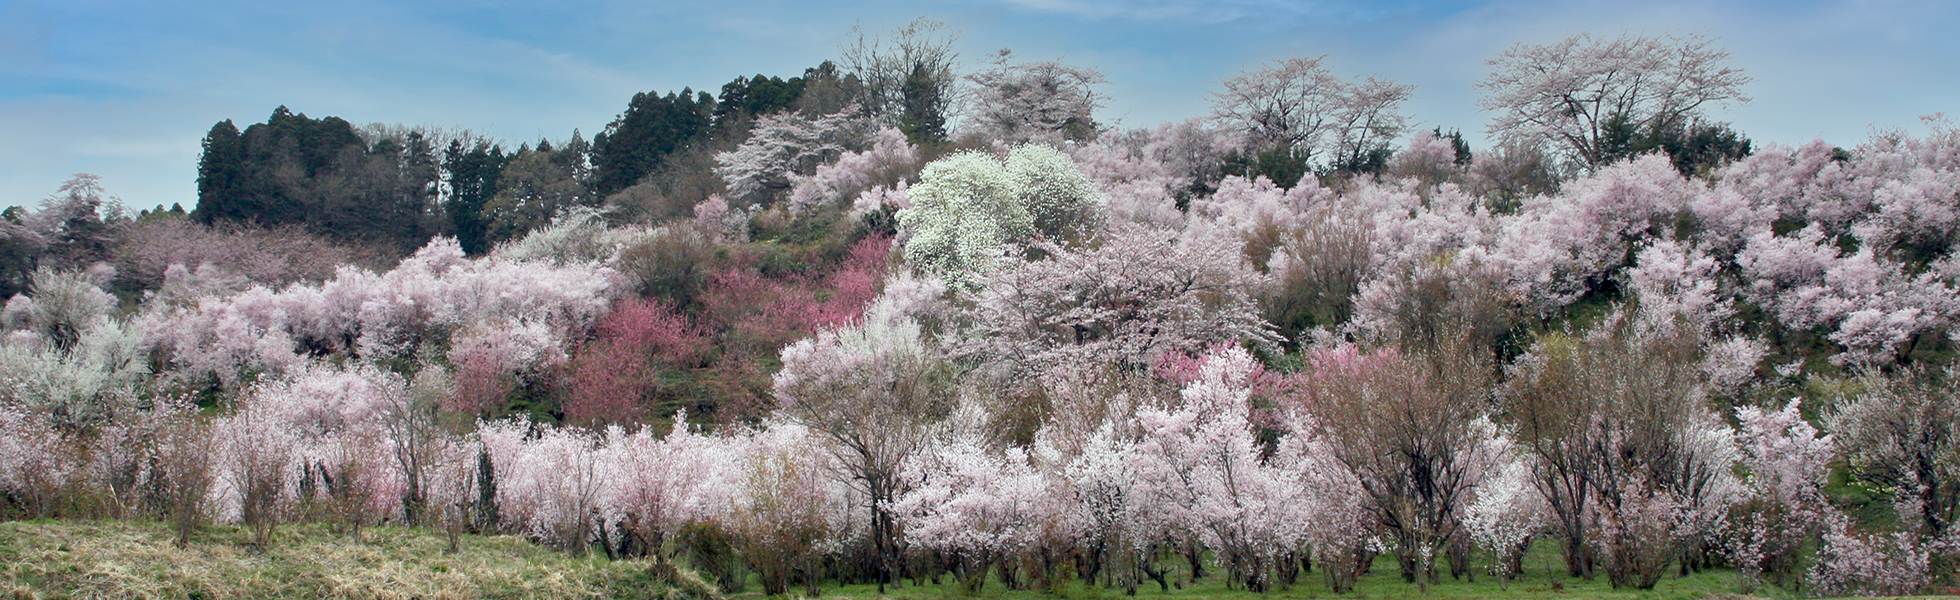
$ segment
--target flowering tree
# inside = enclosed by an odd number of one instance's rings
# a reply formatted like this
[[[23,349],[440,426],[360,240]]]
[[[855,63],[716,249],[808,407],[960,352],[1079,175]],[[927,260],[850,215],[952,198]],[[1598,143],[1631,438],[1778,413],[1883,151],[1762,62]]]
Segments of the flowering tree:
[[[783,369],[774,376],[774,390],[780,416],[809,429],[836,462],[840,479],[857,489],[868,514],[875,561],[871,568],[879,576],[881,588],[895,574],[899,525],[892,505],[909,484],[903,476],[903,465],[929,442],[930,423],[947,414],[948,371],[911,316],[880,312],[868,316],[862,324],[822,332],[815,338],[800,341],[783,348]]]
[[[773,113],[759,118],[752,128],[747,140],[734,150],[715,154],[715,173],[726,181],[731,199],[745,204],[771,204],[794,186],[797,178],[811,175],[819,165],[832,161],[847,151],[860,147],[869,132],[869,123],[853,115],[853,111],[844,111],[811,119],[796,112]]]
[[[1486,93],[1479,106],[1497,114],[1488,131],[1497,139],[1547,143],[1560,147],[1589,167],[1602,167],[1608,157],[1602,145],[1610,120],[1621,119],[1641,130],[1656,130],[1682,125],[1699,117],[1704,109],[1732,101],[1747,101],[1740,89],[1752,80],[1737,69],[1724,65],[1729,54],[1701,35],[1644,37],[1628,34],[1607,41],[1582,33],[1549,45],[1517,45],[1487,61],[1492,71],[1478,86]]]
[[[1797,400],[1778,410],[1765,410],[1754,407],[1737,408],[1743,464],[1748,471],[1748,498],[1734,508],[1729,536],[1729,555],[1741,574],[1749,578],[1768,576],[1775,584],[1788,586],[1799,572],[1797,562],[1806,543],[1825,532],[1825,526],[1839,516],[1822,493],[1829,463],[1835,456],[1835,436],[1822,435],[1802,417]]]
[[[572,390],[565,407],[567,420],[574,423],[630,423],[647,414],[662,415],[672,413],[681,395],[671,379],[675,372],[685,373],[700,368],[709,349],[707,336],[683,315],[664,302],[628,300],[598,324],[595,338],[582,349],[572,369]]]
[[[1137,445],[1139,477],[1148,484],[1144,493],[1156,496],[1148,502],[1162,508],[1172,532],[1213,551],[1228,572],[1230,583],[1258,592],[1272,585],[1272,570],[1295,558],[1294,552],[1304,544],[1299,502],[1304,494],[1298,472],[1263,463],[1250,418],[1251,381],[1260,369],[1244,349],[1232,348],[1207,357],[1200,367],[1199,377],[1181,390],[1181,401],[1171,408],[1140,408],[1136,418],[1142,441]]]
[[[1252,300],[1250,287],[1257,280],[1231,243],[1213,236],[1187,235],[1141,226],[1112,227],[1098,247],[1064,248],[1051,244],[1036,246],[1050,256],[1044,260],[1007,259],[996,273],[981,280],[970,315],[977,338],[965,350],[1017,367],[1022,374],[1068,365],[1109,364],[1131,369],[1147,368],[1169,352],[1196,354],[1213,345],[1247,341],[1262,345],[1273,341]]]
[[[613,298],[624,290],[624,282],[613,269],[586,262],[557,266],[497,259],[467,259],[453,239],[439,238],[382,275],[343,265],[334,278],[318,286],[296,285],[277,291],[258,286],[226,298],[207,298],[193,307],[145,312],[136,324],[145,335],[145,345],[173,369],[166,382],[201,388],[211,381],[231,389],[257,373],[276,373],[299,364],[301,355],[341,355],[373,360],[414,357],[427,346],[446,341],[451,333],[473,323],[522,321],[542,324],[564,339],[589,328],[610,309]]]
[[[1696,194],[1698,187],[1679,175],[1662,156],[1648,156],[1603,167],[1592,176],[1566,183],[1557,196],[1539,196],[1527,200],[1516,214],[1500,219],[1500,230],[1491,261],[1505,271],[1512,287],[1530,301],[1530,307],[1543,316],[1597,290],[1624,265],[1634,245],[1671,234],[1678,215]]]
[[[1840,405],[1826,422],[1842,454],[1856,474],[1895,490],[1901,507],[1915,509],[1899,516],[1909,530],[1916,530],[1925,540],[1937,540],[1955,529],[1955,520],[1960,517],[1960,474],[1955,471],[1960,459],[1960,407],[1952,383],[1960,371],[1950,367],[1943,373],[1914,368],[1893,377],[1866,376],[1867,392]]]
[[[875,136],[870,149],[859,152],[848,152],[841,155],[836,162],[817,166],[810,176],[792,176],[794,184],[787,201],[792,212],[807,213],[822,207],[842,203],[868,194],[905,190],[908,181],[916,176],[920,159],[918,148],[907,142],[904,133],[888,127],[879,129]],[[869,208],[875,210],[879,205],[873,204]],[[861,212],[854,207],[853,213]]]
[[[968,103],[968,112],[974,120],[972,126],[989,139],[1012,143],[1056,143],[1064,141],[1086,141],[1094,138],[1099,128],[1092,118],[1092,113],[1105,99],[1090,87],[1107,83],[1102,74],[1092,69],[1071,66],[1057,61],[1044,61],[1008,65],[1012,53],[1004,50],[992,58],[994,69],[973,74],[966,78],[976,86]]]
[[[761,576],[766,594],[786,593],[793,580],[801,579],[805,592],[815,592],[821,580],[823,557],[838,555],[848,542],[864,533],[865,522],[853,509],[858,503],[848,488],[829,476],[829,455],[819,450],[808,430],[786,422],[772,422],[767,429],[746,438],[741,467],[729,489],[733,494],[724,519],[748,565]]]
[[[1349,83],[1335,76],[1324,64],[1325,57],[1294,57],[1245,71],[1221,81],[1222,91],[1213,93],[1213,117],[1241,132],[1260,148],[1285,148],[1299,154],[1303,160],[1325,155],[1329,164],[1355,164],[1400,134],[1406,119],[1399,112],[1399,105],[1410,97],[1414,87],[1371,77],[1365,81]]]
[[[943,277],[950,284],[970,285],[998,261],[1004,244],[1030,241],[1038,237],[1058,241],[1085,235],[1096,225],[1100,200],[1066,155],[1046,146],[1026,145],[1010,150],[1006,162],[980,152],[962,152],[926,165],[918,183],[907,190],[914,207],[897,212],[900,226],[912,233],[905,250],[906,261],[922,272]]]
[[[1242,150],[1240,140],[1202,120],[1194,118],[1178,123],[1165,123],[1153,129],[1106,132],[1093,143],[1070,146],[1068,150],[1087,179],[1096,186],[1108,203],[1109,219],[1172,227],[1180,225],[1185,220],[1178,203],[1193,201],[1210,192],[1224,174],[1224,165],[1231,154]]]
[[[1473,541],[1488,552],[1493,560],[1492,571],[1505,582],[1520,576],[1523,566],[1523,559],[1533,538],[1550,523],[1547,518],[1549,509],[1532,481],[1532,465],[1527,457],[1513,457],[1488,473],[1475,492],[1475,499],[1465,506],[1462,522]]]
[[[296,228],[266,230],[230,225],[203,225],[188,219],[164,219],[137,223],[131,226],[115,255],[119,278],[143,289],[154,289],[165,283],[167,271],[174,265],[183,265],[188,271],[196,271],[206,265],[223,272],[237,275],[250,282],[277,288],[298,281],[317,282],[332,278],[337,266],[354,261],[353,252]]]
[[[0,403],[46,419],[49,424],[72,434],[132,416],[141,398],[140,387],[150,370],[142,359],[140,334],[124,322],[108,315],[114,298],[93,285],[83,273],[62,273],[44,269],[34,274],[35,294],[15,296],[7,305],[8,319],[26,327],[12,332],[0,347]]]
[[[1451,368],[1438,368],[1429,356],[1407,361],[1394,349],[1364,355],[1349,347],[1319,351],[1313,357],[1313,370],[1304,386],[1304,408],[1320,418],[1320,433],[1332,447],[1333,455],[1358,478],[1374,517],[1396,536],[1396,550],[1405,580],[1425,586],[1439,581],[1433,563],[1463,532],[1461,519],[1475,489],[1497,460],[1485,443],[1495,436],[1495,428],[1483,413],[1480,384],[1472,374],[1453,371],[1480,364],[1474,361]],[[1443,352],[1465,352],[1457,346]]]
[[[996,450],[987,442],[986,421],[976,405],[963,408],[965,413],[946,420],[933,444],[910,464],[907,479],[918,482],[894,504],[904,527],[907,541],[956,559],[963,586],[971,592],[978,592],[991,568],[1023,552],[1033,547],[1056,514],[1049,509],[1047,482],[1031,465],[1026,449],[1014,447]]]
[[[1623,311],[1615,313],[1582,338],[1548,335],[1517,365],[1504,406],[1521,448],[1532,455],[1534,483],[1550,507],[1556,529],[1566,545],[1568,573],[1585,577],[1600,560],[1615,586],[1652,587],[1670,562],[1711,533],[1742,492],[1732,470],[1739,458],[1732,432],[1705,407],[1706,386],[1695,355],[1701,340],[1694,330],[1635,318]]]

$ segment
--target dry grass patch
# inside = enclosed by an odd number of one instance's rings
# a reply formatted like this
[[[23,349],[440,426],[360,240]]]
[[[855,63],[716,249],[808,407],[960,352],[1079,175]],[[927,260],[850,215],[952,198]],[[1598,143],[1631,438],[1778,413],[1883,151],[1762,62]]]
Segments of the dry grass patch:
[[[655,580],[647,562],[570,557],[510,536],[465,536],[457,553],[447,553],[444,537],[424,530],[381,528],[363,530],[360,541],[319,524],[282,527],[266,549],[250,544],[250,532],[242,528],[208,528],[180,550],[167,526],[152,523],[47,521],[0,523],[0,592],[19,598],[352,598],[370,599],[676,597],[676,590]]]

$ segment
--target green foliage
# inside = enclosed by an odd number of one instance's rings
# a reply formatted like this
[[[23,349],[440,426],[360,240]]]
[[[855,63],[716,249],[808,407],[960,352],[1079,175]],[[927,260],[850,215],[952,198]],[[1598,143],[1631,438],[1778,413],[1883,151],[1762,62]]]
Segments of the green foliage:
[[[504,169],[512,157],[505,155],[500,147],[481,140],[466,149],[461,140],[453,141],[444,153],[444,168],[450,175],[450,192],[444,207],[450,221],[449,228],[467,255],[478,256],[488,251],[493,243],[489,235],[489,222],[483,213],[485,205],[496,195],[498,182]]]
[[[899,128],[913,145],[934,146],[947,142],[945,111],[948,104],[943,81],[938,77],[923,63],[915,63],[902,86],[902,110],[899,120]]]
[[[675,306],[684,308],[694,306],[714,267],[715,256],[714,247],[694,229],[685,227],[665,227],[621,250],[618,260],[621,269],[634,276],[640,283],[639,293],[641,297],[666,299]]]
[[[510,157],[496,180],[494,196],[482,206],[486,243],[492,245],[518,238],[535,229],[544,226],[573,208],[596,206],[598,198],[586,189],[587,164],[590,147],[575,131],[572,139],[556,150],[545,140],[541,140],[536,150],[523,150]]]
[[[788,109],[795,106],[804,89],[804,79],[793,77],[786,81],[778,77],[768,77],[758,74],[748,79],[738,77],[721,88],[721,92],[714,109],[715,121],[720,124]]]
[[[1691,122],[1653,123],[1643,128],[1623,114],[1613,114],[1603,122],[1600,143],[1601,165],[1653,152],[1665,152],[1676,169],[1685,176],[1705,175],[1724,164],[1746,157],[1753,151],[1751,141],[1725,123]]]
[[[315,120],[280,106],[265,123],[251,125],[241,133],[229,120],[217,123],[205,137],[199,165],[199,205],[192,215],[201,223],[232,222],[264,226],[303,225],[317,233],[347,241],[369,243],[401,251],[418,247],[440,228],[432,219],[439,172],[433,147],[418,131],[396,138],[379,139],[370,147],[347,121],[334,116]]]
[[[1289,189],[1298,184],[1306,174],[1314,172],[1309,163],[1310,154],[1286,143],[1249,153],[1237,152],[1227,156],[1223,171],[1224,175],[1235,175],[1249,179],[1263,176],[1283,188]]]
[[[614,194],[636,183],[662,165],[668,156],[704,141],[710,133],[716,106],[716,100],[706,92],[697,93],[685,88],[680,92],[663,96],[651,92],[635,94],[627,109],[593,140],[594,191],[603,196]]]

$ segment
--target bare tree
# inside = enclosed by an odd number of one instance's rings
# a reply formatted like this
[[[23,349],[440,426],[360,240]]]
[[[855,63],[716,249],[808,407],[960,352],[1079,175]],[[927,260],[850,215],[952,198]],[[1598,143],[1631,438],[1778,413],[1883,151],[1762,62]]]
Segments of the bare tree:
[[[866,33],[861,25],[852,29],[855,39],[841,48],[841,64],[846,74],[854,76],[863,86],[867,98],[863,108],[893,127],[943,116],[949,107],[956,76],[954,68],[958,55],[952,47],[960,32],[949,30],[947,24],[922,16],[881,36]]]
[[[1467,268],[1426,268],[1400,274],[1393,331],[1397,347],[1365,356],[1346,350],[1321,351],[1315,360],[1314,374],[1305,390],[1309,410],[1322,420],[1324,433],[1334,446],[1334,456],[1356,475],[1379,523],[1397,537],[1396,553],[1404,580],[1426,586],[1439,580],[1434,560],[1469,538],[1462,521],[1473,490],[1501,456],[1489,445],[1497,431],[1489,418],[1494,371],[1491,343],[1508,319],[1506,299],[1495,281],[1480,276],[1473,264]]]
[[[1547,143],[1567,150],[1572,158],[1594,168],[1609,158],[1601,144],[1610,120],[1621,119],[1638,131],[1661,130],[1683,125],[1699,116],[1705,108],[1732,101],[1747,102],[1740,89],[1752,80],[1739,69],[1727,66],[1728,51],[1713,46],[1713,41],[1701,35],[1645,37],[1628,34],[1605,41],[1584,32],[1550,45],[1517,45],[1486,62],[1492,71],[1479,85],[1485,92],[1479,106],[1497,114],[1487,131],[1501,142]]]
[[[1326,55],[1278,60],[1261,67],[1249,69],[1221,81],[1222,90],[1213,93],[1213,117],[1246,135],[1255,145],[1267,148],[1289,148],[1307,158],[1319,155],[1331,155],[1331,163],[1346,163],[1364,158],[1368,154],[1382,148],[1406,126],[1406,118],[1399,113],[1400,104],[1410,97],[1415,87],[1372,77],[1356,83],[1341,79],[1323,64]]]
[[[1553,512],[1554,527],[1565,542],[1569,575],[1591,577],[1601,562],[1615,587],[1651,588],[1669,563],[1682,555],[1731,499],[1736,454],[1724,425],[1706,407],[1707,384],[1698,366],[1703,339],[1691,328],[1644,321],[1622,309],[1582,336],[1547,335],[1517,367],[1503,408],[1521,447],[1535,456],[1532,478]]]

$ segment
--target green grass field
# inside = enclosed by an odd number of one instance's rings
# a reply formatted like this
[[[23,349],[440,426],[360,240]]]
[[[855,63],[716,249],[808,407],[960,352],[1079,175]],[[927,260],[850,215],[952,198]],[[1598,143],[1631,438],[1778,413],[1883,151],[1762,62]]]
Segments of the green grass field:
[[[1603,575],[1591,581],[1565,577],[1563,560],[1550,544],[1540,544],[1527,559],[1526,572],[1519,579],[1502,586],[1497,578],[1480,573],[1472,581],[1443,578],[1442,583],[1430,587],[1426,594],[1413,584],[1403,582],[1393,557],[1381,556],[1370,573],[1362,576],[1352,592],[1337,595],[1327,587],[1319,571],[1301,576],[1298,584],[1286,589],[1275,588],[1264,594],[1227,589],[1221,576],[1215,574],[1190,585],[1164,592],[1154,581],[1145,581],[1134,598],[1196,599],[1201,598],[1282,600],[1314,598],[1369,599],[1413,598],[1460,599],[1558,599],[1562,600],[1623,599],[1686,600],[1736,594],[1739,588],[1734,574],[1728,571],[1703,572],[1684,578],[1666,577],[1652,590],[1614,590]],[[1056,593],[1008,590],[996,580],[988,582],[977,598],[1019,599],[1058,598],[1128,598],[1121,590],[1098,590],[1074,581]],[[948,578],[940,586],[902,587],[886,589],[890,598],[939,598],[960,596],[961,590]],[[875,586],[825,587],[825,597],[848,598],[878,598]],[[1797,597],[1774,589],[1756,591],[1755,596],[1765,598]]]
[[[600,557],[573,557],[509,536],[462,536],[458,553],[446,553],[446,539],[437,532],[383,527],[363,530],[361,541],[318,524],[283,526],[267,549],[250,545],[250,533],[238,527],[208,527],[184,550],[173,546],[173,533],[162,524],[103,521],[0,522],[0,594],[18,598],[198,598],[206,600],[260,598],[635,598],[688,596],[654,578],[648,561],[610,561]],[[1260,594],[1226,589],[1217,575],[1166,592],[1147,580],[1135,598],[1198,599],[1205,598],[1278,599],[1321,598],[1556,599],[1561,600],[1743,598],[1734,573],[1720,570],[1663,579],[1654,590],[1614,590],[1603,577],[1590,581],[1565,577],[1558,551],[1544,543],[1529,556],[1524,576],[1504,587],[1487,574],[1470,581],[1445,580],[1424,593],[1400,579],[1392,558],[1386,557],[1347,594],[1332,594],[1317,573],[1303,575],[1301,584]],[[970,597],[949,576],[939,585],[901,585],[888,588],[884,597],[899,599],[947,598],[1040,599],[1126,598],[1121,590],[1104,590],[1070,581],[1053,591],[1009,590],[996,579]],[[821,588],[823,598],[880,598],[873,585],[829,586]],[[1762,587],[1752,597],[1774,599],[1803,597],[1785,590]],[[762,598],[760,585],[753,582],[734,598]]]

